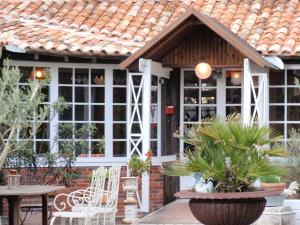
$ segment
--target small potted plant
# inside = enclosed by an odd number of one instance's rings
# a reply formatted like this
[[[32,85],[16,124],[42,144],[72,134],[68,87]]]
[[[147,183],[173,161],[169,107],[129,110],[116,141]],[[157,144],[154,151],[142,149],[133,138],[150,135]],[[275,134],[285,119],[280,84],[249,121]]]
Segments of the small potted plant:
[[[266,176],[282,176],[286,171],[281,167],[272,163],[268,156],[284,156],[285,152],[282,148],[271,149],[266,147],[280,140],[281,136],[267,127],[245,125],[241,123],[239,115],[231,115],[226,120],[218,118],[202,122],[202,123],[186,130],[183,139],[189,146],[182,159],[164,166],[163,171],[166,175],[182,176],[194,174],[195,178],[195,184],[192,190],[187,190],[176,193],[175,196],[181,198],[187,198],[191,199],[189,203],[190,208],[194,216],[202,223],[208,225],[249,225],[256,221],[260,216],[265,208],[266,202],[265,197],[279,194],[278,191],[263,190],[255,186],[255,182],[259,177]]]
[[[126,223],[131,223],[137,220],[137,205],[138,203],[135,197],[136,192],[137,194],[138,188],[138,181],[139,177],[143,175],[145,173],[149,173],[151,165],[152,154],[149,150],[145,155],[141,156],[138,154],[133,154],[130,159],[128,163],[128,167],[130,176],[121,178],[123,179],[123,190],[126,191],[126,198],[124,202],[125,206],[125,218],[122,220]]]

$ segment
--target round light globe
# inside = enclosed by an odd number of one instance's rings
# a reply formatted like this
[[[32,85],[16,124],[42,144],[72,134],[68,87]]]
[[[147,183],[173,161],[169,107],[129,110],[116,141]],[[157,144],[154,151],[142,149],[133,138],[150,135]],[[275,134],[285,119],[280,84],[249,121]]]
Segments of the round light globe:
[[[197,64],[195,68],[195,72],[197,77],[201,79],[206,79],[211,75],[212,71],[212,70],[211,66],[207,63],[202,62],[198,64]]]

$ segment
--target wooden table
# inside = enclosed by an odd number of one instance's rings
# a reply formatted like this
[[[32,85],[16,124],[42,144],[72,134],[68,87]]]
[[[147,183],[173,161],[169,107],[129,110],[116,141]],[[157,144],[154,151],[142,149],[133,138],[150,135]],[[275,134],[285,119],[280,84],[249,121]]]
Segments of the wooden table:
[[[65,189],[65,187],[63,186],[59,186],[37,185],[21,185],[21,186],[15,189],[10,189],[9,190],[7,186],[0,186],[0,197],[4,197],[8,199],[9,207],[9,225],[19,225],[20,223],[20,205],[22,197],[27,196],[41,196],[42,198],[42,225],[47,225],[48,223],[48,206],[47,195],[52,192],[54,192]]]

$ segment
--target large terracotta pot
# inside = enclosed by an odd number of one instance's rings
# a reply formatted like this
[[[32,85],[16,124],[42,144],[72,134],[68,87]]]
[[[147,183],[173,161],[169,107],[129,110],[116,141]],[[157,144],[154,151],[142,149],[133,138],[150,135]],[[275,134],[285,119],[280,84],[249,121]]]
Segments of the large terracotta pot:
[[[268,196],[278,195],[278,191],[268,190],[263,191],[247,192],[225,193],[198,193],[190,191],[184,191],[178,192],[174,195],[180,198],[190,199],[189,206],[194,216],[202,223],[206,225],[249,225],[256,221],[260,217],[264,210],[266,203],[265,197]]]

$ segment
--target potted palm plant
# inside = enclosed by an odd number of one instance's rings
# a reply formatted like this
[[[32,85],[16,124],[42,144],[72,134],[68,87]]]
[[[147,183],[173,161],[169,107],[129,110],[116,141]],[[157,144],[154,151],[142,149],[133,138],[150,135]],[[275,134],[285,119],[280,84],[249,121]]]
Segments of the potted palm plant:
[[[266,147],[277,141],[281,138],[278,134],[267,127],[248,126],[241,123],[239,115],[231,115],[226,120],[216,119],[205,121],[200,124],[186,130],[183,139],[189,146],[182,159],[164,166],[163,171],[166,175],[175,176],[183,176],[195,174],[195,184],[192,190],[187,190],[176,193],[175,196],[181,198],[187,198],[191,199],[189,203],[190,208],[194,216],[202,223],[208,225],[247,225],[251,224],[259,218],[263,211],[266,203],[265,197],[274,195],[278,195],[278,191],[270,190],[263,190],[255,185],[258,177],[273,176],[280,176],[284,174],[284,169],[270,161],[269,156],[285,156],[285,150],[278,148],[271,149]]]

